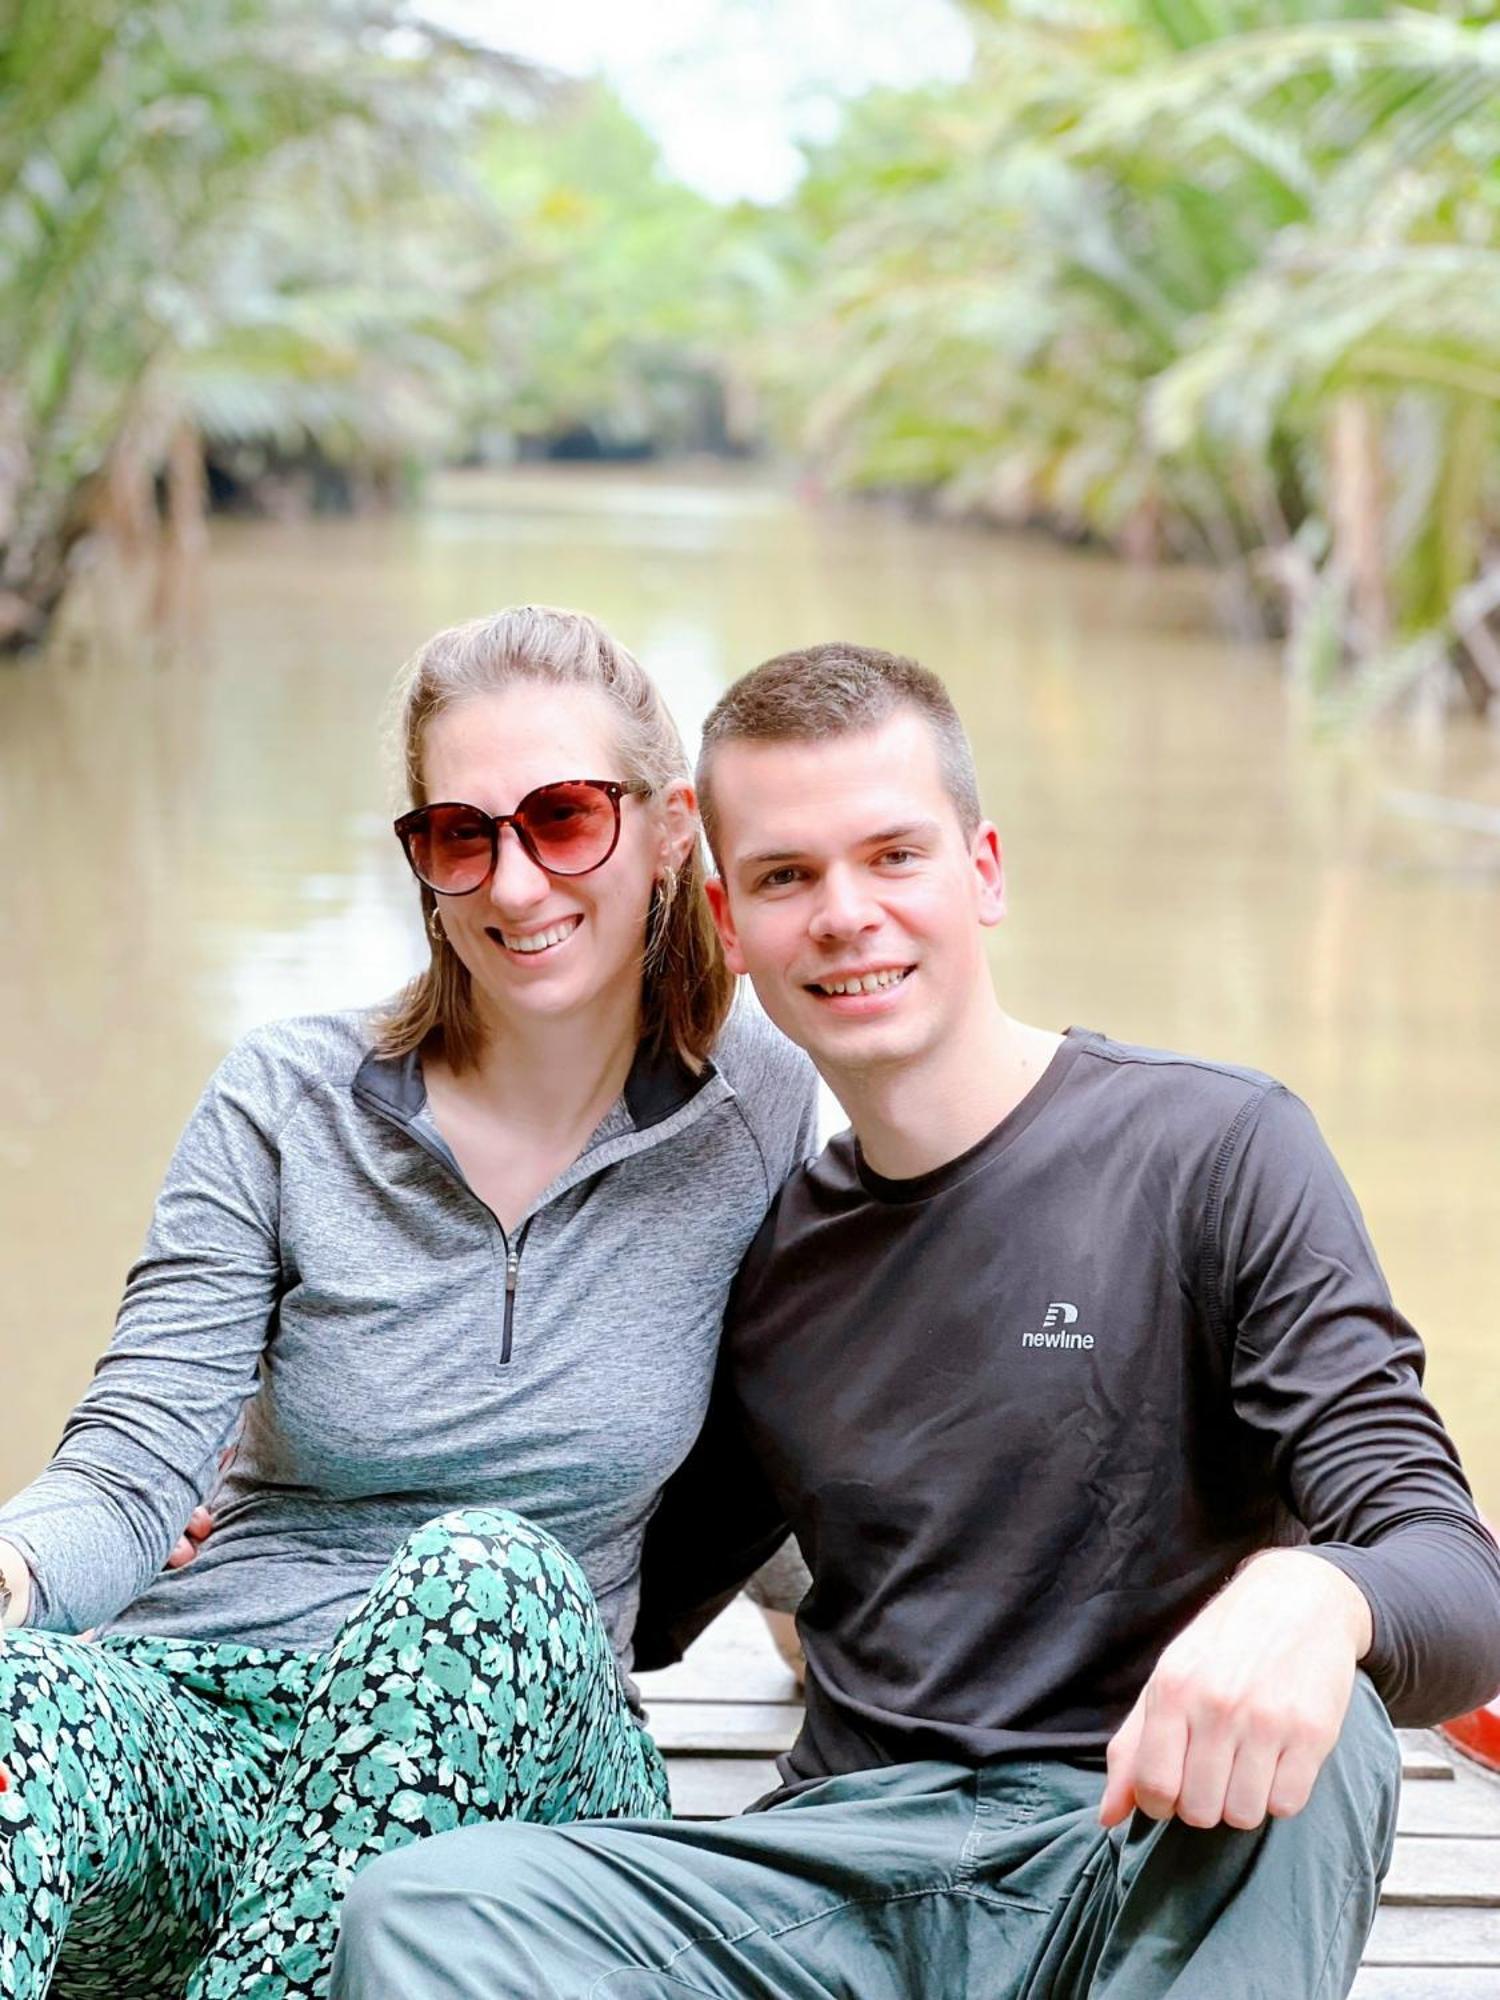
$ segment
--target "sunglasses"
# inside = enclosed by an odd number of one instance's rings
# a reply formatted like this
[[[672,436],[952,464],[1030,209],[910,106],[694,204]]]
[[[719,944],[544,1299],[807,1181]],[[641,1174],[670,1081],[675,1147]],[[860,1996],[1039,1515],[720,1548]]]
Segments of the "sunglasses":
[[[511,814],[495,816],[467,803],[445,802],[422,805],[393,822],[411,870],[422,884],[441,896],[470,894],[488,882],[497,864],[501,829],[510,824],[528,858],[550,874],[576,877],[596,870],[610,858],[618,842],[621,822],[620,800],[625,794],[648,797],[652,788],[643,782],[572,779],[542,785],[526,795]]]

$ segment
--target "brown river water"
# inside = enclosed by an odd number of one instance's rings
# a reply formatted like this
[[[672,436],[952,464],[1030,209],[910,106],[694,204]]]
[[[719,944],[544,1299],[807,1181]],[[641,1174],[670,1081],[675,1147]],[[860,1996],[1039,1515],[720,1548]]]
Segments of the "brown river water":
[[[389,683],[404,656],[435,628],[518,599],[580,605],[600,615],[654,669],[690,739],[715,692],[738,671],[789,645],[842,635],[914,653],[944,673],[973,732],[989,806],[1007,842],[1012,913],[992,946],[1001,995],[1017,1015],[1263,1066],[1308,1097],[1352,1180],[1399,1300],[1427,1337],[1431,1385],[1490,1515],[1500,1515],[1500,740],[1467,722],[1332,741],[1301,721],[1266,648],[1225,639],[1203,579],[1188,572],[1131,572],[1104,557],[856,508],[810,509],[765,483],[719,475],[538,472],[447,476],[419,515],[351,521],[214,524],[209,561],[172,643],[65,648],[53,660],[0,666],[0,1145],[0,1287],[5,1363],[0,1488],[9,1491],[43,1464],[101,1346],[175,1135],[219,1053],[248,1026],[277,1014],[363,1002],[392,989],[420,960],[420,926],[389,823],[396,801],[382,739]]]

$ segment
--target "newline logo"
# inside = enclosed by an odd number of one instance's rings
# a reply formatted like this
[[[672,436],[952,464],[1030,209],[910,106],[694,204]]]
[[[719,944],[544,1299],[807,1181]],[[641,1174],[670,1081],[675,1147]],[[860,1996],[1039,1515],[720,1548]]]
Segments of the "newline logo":
[[[1079,1315],[1076,1306],[1066,1302],[1053,1302],[1047,1307],[1041,1331],[1030,1331],[1022,1335],[1021,1346],[1035,1348],[1093,1349],[1095,1342],[1092,1334],[1073,1330]]]

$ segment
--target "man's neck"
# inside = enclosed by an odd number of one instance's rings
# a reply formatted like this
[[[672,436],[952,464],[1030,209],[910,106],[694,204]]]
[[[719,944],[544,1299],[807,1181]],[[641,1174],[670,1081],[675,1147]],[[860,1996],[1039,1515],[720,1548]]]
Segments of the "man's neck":
[[[923,1060],[826,1076],[848,1115],[866,1160],[875,1172],[892,1179],[913,1178],[960,1156],[998,1126],[1036,1086],[1062,1042],[1061,1035],[1011,1019],[991,998],[969,1028]]]

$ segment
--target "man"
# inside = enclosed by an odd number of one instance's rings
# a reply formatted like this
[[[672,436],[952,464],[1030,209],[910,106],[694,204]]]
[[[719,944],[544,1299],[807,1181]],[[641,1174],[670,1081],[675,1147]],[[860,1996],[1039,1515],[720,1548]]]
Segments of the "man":
[[[807,1720],[768,1806],[718,1826],[489,1827],[450,1834],[380,1860],[355,1884],[333,1987],[345,2000],[669,2000],[897,2000],[1093,1994],[1111,2000],[1337,1996],[1351,1984],[1390,1852],[1400,1765],[1389,1721],[1428,1722],[1476,1705],[1500,1680],[1500,1556],[1476,1517],[1452,1447],[1420,1388],[1421,1345],[1391,1304],[1350,1195],[1302,1105],[1257,1073],[1020,1024],[994,998],[981,937],[1004,914],[1001,845],[979,808],[969,747],[941,684],[912,661],[834,645],[771,660],[730,690],[707,721],[698,785],[719,872],[711,897],[728,954],[781,1028],[810,1052],[854,1127],[786,1185],[736,1282],[715,1422],[660,1519],[700,1521],[706,1561],[678,1563],[708,1593],[724,1516],[705,1514],[700,1479],[718,1474],[754,1540],[767,1527],[732,1455],[740,1431],[802,1542],[815,1582],[799,1619],[807,1660]]]

